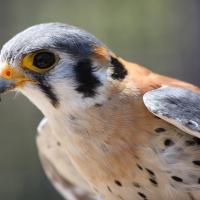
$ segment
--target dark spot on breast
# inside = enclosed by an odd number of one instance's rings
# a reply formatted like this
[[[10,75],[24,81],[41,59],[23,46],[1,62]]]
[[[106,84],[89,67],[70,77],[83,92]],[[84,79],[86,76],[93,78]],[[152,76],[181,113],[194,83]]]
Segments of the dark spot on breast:
[[[96,102],[95,107],[101,107],[103,105],[98,103],[97,103]]]
[[[147,199],[146,195],[140,192],[138,192],[138,195],[144,199],[144,200],[148,200]]]
[[[103,84],[98,79],[93,72],[92,63],[93,62],[89,59],[83,59],[79,61],[74,68],[75,77],[78,85],[76,88],[76,91],[83,94],[83,97],[91,97],[95,96],[96,92],[96,88]]]
[[[61,144],[58,140],[57,142],[57,146],[61,146]]]
[[[139,158],[136,154],[135,157],[134,155],[135,159],[139,160]]]
[[[147,168],[145,168],[148,173],[152,176],[155,176],[155,173],[151,170]]]
[[[189,195],[190,200],[195,200],[194,195],[193,197],[192,193],[188,192],[188,197]]]
[[[99,193],[98,189],[94,187],[93,188],[96,193]]]
[[[167,139],[164,141],[164,145],[167,146],[173,146],[174,144],[174,143],[171,139]]]
[[[110,187],[108,185],[107,187],[108,191],[112,193],[112,191]]]
[[[123,184],[119,181],[117,180],[113,181],[115,182],[115,184],[121,187],[122,185]]]
[[[200,178],[198,178],[198,184],[200,184]]]
[[[197,143],[193,140],[186,140],[185,143],[186,146],[193,146]]]
[[[155,186],[159,185],[158,184],[156,180],[151,178],[149,178],[149,181]]]
[[[193,163],[198,166],[200,166],[200,160],[194,160]]]
[[[175,176],[170,177],[177,182],[183,182],[183,179],[179,177]]]
[[[74,116],[70,114],[69,117],[70,120],[75,120],[76,118]]]
[[[161,133],[166,131],[164,128],[160,127],[161,128],[156,128],[154,131],[158,133]]]
[[[112,66],[111,66],[113,69],[113,73],[111,75],[112,78],[116,80],[121,80],[125,78],[125,77],[128,73],[124,66],[123,65],[117,58],[113,57],[111,57],[111,62]]]
[[[141,186],[140,187],[139,183],[133,182],[133,186],[137,188],[140,188]]]
[[[118,194],[119,199],[124,200],[123,197],[122,197],[119,195]]]
[[[143,167],[138,164],[135,165],[139,168],[137,169],[143,170]]]
[[[184,151],[183,148],[179,147],[176,147],[175,150],[177,153],[180,153]]]

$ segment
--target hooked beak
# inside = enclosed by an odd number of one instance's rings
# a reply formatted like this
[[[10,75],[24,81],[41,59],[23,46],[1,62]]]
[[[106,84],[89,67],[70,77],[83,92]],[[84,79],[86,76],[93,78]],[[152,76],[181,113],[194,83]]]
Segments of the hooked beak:
[[[29,78],[27,77],[16,69],[12,67],[5,63],[0,63],[0,93],[4,93],[4,92],[12,90],[18,87],[23,86],[25,82],[30,81],[34,82]]]

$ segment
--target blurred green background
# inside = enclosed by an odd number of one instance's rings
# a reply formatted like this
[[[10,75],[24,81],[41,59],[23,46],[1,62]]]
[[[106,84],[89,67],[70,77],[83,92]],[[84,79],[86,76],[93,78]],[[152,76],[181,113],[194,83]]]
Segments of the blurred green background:
[[[172,76],[200,85],[199,81],[200,57],[200,0],[110,0],[23,0],[0,0],[0,46],[18,32],[34,24],[54,21],[67,23],[82,27],[95,35],[104,42],[117,54],[125,58],[144,65],[160,73]],[[49,183],[43,172],[37,155],[37,151],[35,143],[36,127],[42,117],[41,113],[24,97],[19,94],[15,95],[11,95],[3,96],[0,105],[0,200],[60,200],[62,199]]]

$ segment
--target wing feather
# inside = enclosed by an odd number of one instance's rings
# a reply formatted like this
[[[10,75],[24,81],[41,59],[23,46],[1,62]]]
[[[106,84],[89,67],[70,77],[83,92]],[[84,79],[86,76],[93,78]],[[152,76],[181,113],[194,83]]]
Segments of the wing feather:
[[[144,94],[143,99],[145,105],[148,109],[151,112],[155,115],[170,123],[179,128],[187,133],[196,137],[200,138],[200,94],[187,89],[175,87],[169,87],[165,86],[167,87],[162,87],[148,92]]]

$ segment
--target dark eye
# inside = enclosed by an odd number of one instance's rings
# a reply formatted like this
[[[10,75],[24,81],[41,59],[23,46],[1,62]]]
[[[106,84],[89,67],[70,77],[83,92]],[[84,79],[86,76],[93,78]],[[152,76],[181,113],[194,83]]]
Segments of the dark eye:
[[[56,57],[55,57],[54,53],[50,52],[40,52],[36,54],[33,59],[33,65],[38,68],[42,69],[46,69],[54,65],[56,61]]]

